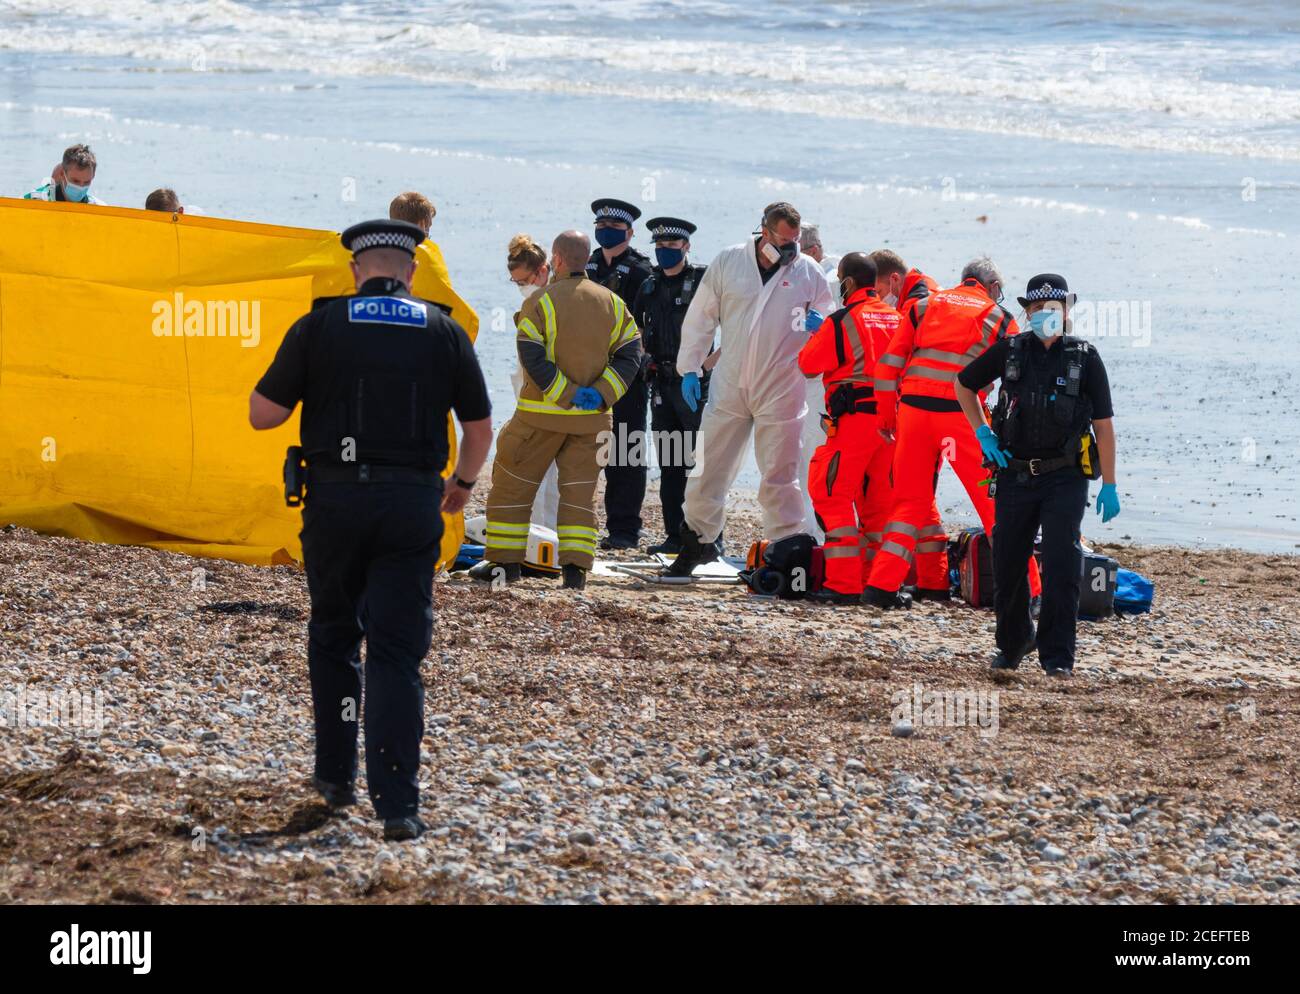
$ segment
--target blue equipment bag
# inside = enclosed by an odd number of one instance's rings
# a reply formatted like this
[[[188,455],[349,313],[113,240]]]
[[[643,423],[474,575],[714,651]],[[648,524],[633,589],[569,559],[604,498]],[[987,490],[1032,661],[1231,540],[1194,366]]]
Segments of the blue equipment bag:
[[[1154,596],[1154,583],[1138,573],[1122,568],[1118,570],[1117,585],[1114,600],[1114,608],[1116,612],[1133,614],[1148,613],[1151,609]]]
[[[462,544],[456,559],[450,568],[450,571],[466,570],[475,565],[484,558],[485,546],[466,542]]]

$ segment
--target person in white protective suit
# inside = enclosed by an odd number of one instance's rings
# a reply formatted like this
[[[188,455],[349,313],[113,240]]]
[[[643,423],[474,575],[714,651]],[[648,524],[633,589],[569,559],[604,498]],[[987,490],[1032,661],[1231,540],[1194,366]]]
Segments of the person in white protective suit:
[[[717,558],[715,542],[725,525],[727,495],[740,470],[752,433],[761,480],[758,495],[765,539],[774,540],[816,528],[799,479],[812,453],[804,451],[803,432],[808,411],[806,381],[798,367],[797,354],[834,303],[832,291],[820,264],[799,253],[800,214],[791,204],[780,202],[766,207],[756,239],[723,250],[708,268],[684,318],[677,364],[688,407],[698,403],[700,366],[712,347],[715,329],[721,327],[720,359],[715,369],[700,432],[695,467],[687,481],[681,553],[665,573],[674,576],[689,576],[696,566]]]
[[[513,237],[509,243],[507,261],[509,278],[526,301],[537,290],[548,285],[550,275],[547,252],[528,235],[520,234]],[[553,462],[547,470],[535,497],[530,518],[533,524],[556,531],[559,502],[558,469]],[[515,398],[518,399],[524,384],[524,373],[521,365],[517,362],[510,375]]]

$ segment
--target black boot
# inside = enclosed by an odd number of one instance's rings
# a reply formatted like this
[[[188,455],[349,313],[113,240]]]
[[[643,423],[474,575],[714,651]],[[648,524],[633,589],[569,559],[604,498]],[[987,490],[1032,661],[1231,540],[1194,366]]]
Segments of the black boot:
[[[871,586],[866,586],[861,596],[861,604],[886,610],[899,609],[909,609],[912,605],[912,599],[911,595],[898,591],[888,591]]]
[[[383,835],[385,841],[406,841],[419,838],[427,828],[418,817],[412,816],[385,819]]]
[[[660,554],[676,556],[680,553],[682,548],[680,540],[676,538],[667,538],[662,542],[647,549],[647,552],[653,554]]]
[[[947,601],[951,600],[951,589],[946,587],[940,589],[932,588],[916,587],[912,596],[915,601]]]
[[[1029,640],[1017,656],[1013,659],[1009,659],[1003,651],[998,652],[991,665],[991,670],[1016,670],[1023,658],[1037,649],[1036,636]]]
[[[337,784],[328,782],[313,776],[313,786],[322,797],[329,808],[334,811],[338,811],[357,803],[356,795],[352,784]]]
[[[716,545],[710,542],[706,543],[687,524],[683,524],[681,532],[681,550],[672,564],[665,568],[662,575],[672,577],[689,577],[699,565],[714,561],[719,557]]]
[[[563,588],[568,589],[581,590],[585,589],[586,577],[586,570],[576,565],[571,564],[567,564],[562,567],[563,577]]]
[[[504,564],[483,560],[468,570],[468,574],[472,579],[495,584],[503,582],[508,583],[518,582],[522,577],[521,565],[517,563]]]
[[[618,535],[610,534],[600,541],[600,548],[603,550],[626,550],[635,549],[639,546],[640,535]]]
[[[830,605],[849,605],[858,606],[861,602],[861,595],[840,592],[824,587],[808,594],[807,599],[813,602]]]

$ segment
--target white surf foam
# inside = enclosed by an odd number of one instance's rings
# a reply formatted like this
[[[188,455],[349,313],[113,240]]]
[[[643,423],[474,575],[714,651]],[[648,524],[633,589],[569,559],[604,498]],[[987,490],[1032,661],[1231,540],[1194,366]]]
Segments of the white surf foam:
[[[1090,46],[1041,41],[1008,47],[1000,37],[972,38],[956,47],[934,44],[863,48],[840,32],[825,30],[825,44],[791,45],[779,31],[758,45],[704,37],[664,37],[654,44],[619,44],[575,31],[526,33],[474,23],[454,8],[435,23],[429,13],[397,18],[354,3],[336,9],[264,7],[224,0],[160,3],[143,0],[12,0],[0,14],[0,50],[120,58],[207,71],[285,71],[334,76],[401,76],[423,81],[523,92],[688,102],[1004,135],[1036,134],[1073,143],[1300,161],[1300,89],[1238,82],[1240,66],[1293,67],[1300,58],[1300,43],[1288,47],[1142,41]]]

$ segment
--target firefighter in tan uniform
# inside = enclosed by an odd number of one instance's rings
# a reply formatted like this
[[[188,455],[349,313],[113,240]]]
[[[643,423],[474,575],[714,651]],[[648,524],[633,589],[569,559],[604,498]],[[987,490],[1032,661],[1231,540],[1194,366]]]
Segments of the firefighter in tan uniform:
[[[612,427],[611,407],[623,396],[640,369],[642,349],[637,325],[620,297],[586,277],[585,268],[590,251],[589,239],[578,231],[558,235],[552,247],[552,283],[532,293],[516,316],[518,357],[526,377],[514,415],[498,434],[487,511],[485,560],[469,572],[478,580],[514,582],[520,578],[528,542],[531,505],[540,483],[552,463],[557,465],[559,483],[558,554],[566,588],[582,589],[593,560],[597,537],[594,497],[599,470],[598,454]]]

